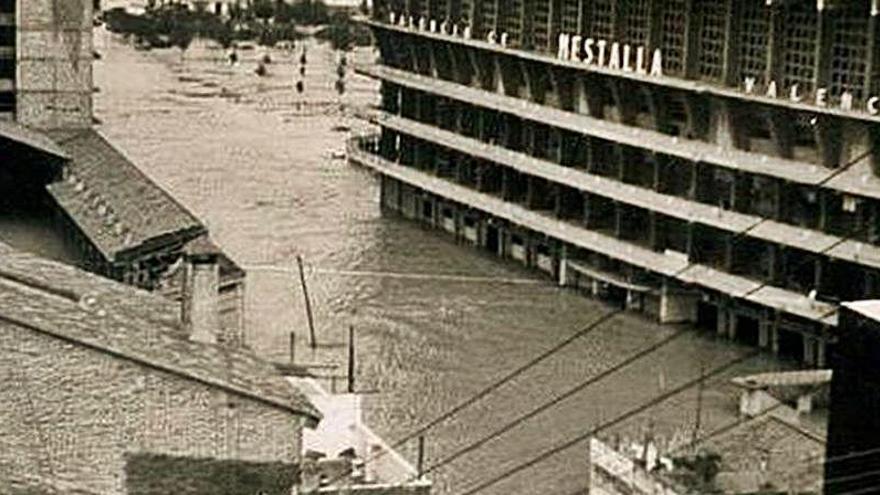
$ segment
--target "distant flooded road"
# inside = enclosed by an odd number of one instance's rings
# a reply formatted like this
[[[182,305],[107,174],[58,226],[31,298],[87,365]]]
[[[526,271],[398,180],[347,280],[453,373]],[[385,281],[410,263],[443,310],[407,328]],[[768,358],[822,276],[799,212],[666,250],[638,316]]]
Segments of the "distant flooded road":
[[[317,44],[309,49],[304,95],[295,92],[296,57],[274,53],[269,78],[253,75],[255,54],[248,54],[237,68],[221,63],[222,53],[194,48],[182,64],[177,50],[140,52],[99,32],[95,43],[104,58],[95,65],[96,111],[103,132],[148,174],[206,222],[216,240],[248,271],[248,341],[267,358],[287,359],[288,332],[297,331],[298,362],[344,362],[344,349],[330,344],[313,353],[307,349],[308,330],[294,261],[297,254],[304,256],[320,343],[343,344],[349,324],[357,328],[359,389],[373,391],[366,400],[366,421],[392,443],[612,309],[557,287],[511,263],[456,244],[443,235],[380,213],[376,178],[338,158],[347,134],[332,129],[347,122],[335,112],[335,55]],[[458,493],[700,374],[702,364],[710,369],[748,350],[688,330],[682,337],[431,474],[438,494]],[[620,315],[427,435],[427,462],[429,466],[582,381],[681,329],[656,325],[635,315]],[[586,446],[582,443],[492,487],[482,493],[578,493],[586,483]],[[666,436],[690,434],[695,418],[696,389],[690,389],[617,430],[636,437],[652,422],[654,430]],[[703,393],[703,424],[707,431],[735,418],[736,402],[732,388],[717,378]],[[361,104],[376,101],[377,83],[350,75],[344,102]],[[739,373],[780,367],[768,358],[758,357],[737,368]],[[415,461],[415,441],[402,448],[408,458]],[[367,62],[374,54],[365,51],[353,58]]]

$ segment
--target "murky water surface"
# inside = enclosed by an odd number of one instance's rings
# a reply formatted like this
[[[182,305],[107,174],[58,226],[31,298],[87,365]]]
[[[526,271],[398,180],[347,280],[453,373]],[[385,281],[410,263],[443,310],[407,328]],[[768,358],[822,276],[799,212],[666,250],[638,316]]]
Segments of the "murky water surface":
[[[310,47],[304,95],[293,90],[298,57],[276,53],[267,78],[253,75],[255,54],[247,54],[242,64],[232,68],[218,61],[222,54],[196,48],[182,64],[177,51],[141,52],[99,33],[95,41],[104,58],[95,65],[96,109],[101,131],[174,196],[207,222],[217,242],[249,271],[247,304],[250,344],[267,358],[287,359],[289,331],[297,332],[299,362],[333,362],[344,366],[344,340],[349,324],[357,328],[359,389],[373,391],[366,401],[366,422],[392,442],[610,310],[607,306],[558,288],[515,265],[451,242],[447,237],[379,212],[376,178],[333,155],[342,150],[345,134],[332,130],[339,124],[356,125],[329,111],[336,107],[334,53],[317,45]],[[430,474],[439,493],[459,493],[593,426],[699,375],[701,366],[713,367],[748,350],[690,332],[665,347]],[[431,465],[593,375],[680,330],[655,325],[637,316],[623,314],[432,432],[427,437],[427,466]],[[577,493],[585,486],[585,444],[580,444],[490,488],[483,493]],[[696,389],[691,389],[617,429],[627,436],[640,436],[649,423],[661,435],[690,434],[696,411]],[[736,399],[726,380],[715,379],[703,393],[703,426],[708,430],[734,420]],[[295,265],[296,254],[304,256],[321,347],[315,354],[306,347],[308,332]],[[362,104],[376,101],[377,83],[350,75],[345,102]],[[779,367],[762,356],[735,368],[737,373]],[[415,441],[402,448],[408,459],[415,460]],[[366,51],[353,58],[365,62],[375,55]]]

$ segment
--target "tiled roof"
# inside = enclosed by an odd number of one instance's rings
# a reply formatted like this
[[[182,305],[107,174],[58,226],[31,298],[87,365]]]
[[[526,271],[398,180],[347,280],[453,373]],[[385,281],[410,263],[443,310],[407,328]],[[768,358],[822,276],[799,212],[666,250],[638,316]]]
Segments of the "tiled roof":
[[[16,142],[54,156],[62,158],[69,158],[68,154],[51,139],[46,135],[34,130],[28,128],[15,122],[0,120],[0,137]]]
[[[779,454],[789,454],[782,442],[788,441],[801,446],[803,450],[819,452],[824,452],[825,446],[825,439],[804,427],[793,423],[775,414],[770,413],[748,421],[721,435],[707,440],[701,446],[713,448],[723,453],[723,464],[730,470],[744,469],[760,460],[758,453],[767,452],[773,452]],[[804,459],[789,459],[793,463]]]
[[[75,483],[65,482],[52,478],[33,473],[13,472],[9,470],[0,470],[0,493],[7,495],[99,495],[96,493],[86,489]]]
[[[119,254],[137,247],[146,242],[169,236],[183,235],[184,239],[191,239],[204,232],[205,228],[197,218],[145,175],[120,152],[95,130],[50,132],[51,137],[69,154],[71,159],[67,166],[66,179],[47,186],[51,195],[107,259],[114,260]]]
[[[698,448],[716,452],[721,455],[720,471],[717,482],[724,493],[752,493],[760,489],[762,483],[768,482],[777,487],[790,487],[791,480],[796,480],[797,493],[812,493],[822,485],[825,450],[825,438],[811,431],[802,424],[796,424],[776,413],[772,412],[743,422],[727,432],[700,442]]]
[[[68,266],[19,252],[0,243],[0,328],[12,326],[22,327],[168,372],[268,404],[308,418],[313,424],[322,417],[307,398],[283,379],[270,364],[248,351],[191,341],[185,338],[177,319],[178,306],[163,298]]]

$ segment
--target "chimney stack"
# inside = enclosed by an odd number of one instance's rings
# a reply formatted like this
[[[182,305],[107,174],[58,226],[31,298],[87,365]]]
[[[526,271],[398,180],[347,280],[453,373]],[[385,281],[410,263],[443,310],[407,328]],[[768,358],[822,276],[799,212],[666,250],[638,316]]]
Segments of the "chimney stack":
[[[192,340],[208,343],[217,343],[220,330],[219,299],[219,250],[206,239],[200,238],[189,244],[185,251],[185,265],[183,289],[182,314],[182,322]]]

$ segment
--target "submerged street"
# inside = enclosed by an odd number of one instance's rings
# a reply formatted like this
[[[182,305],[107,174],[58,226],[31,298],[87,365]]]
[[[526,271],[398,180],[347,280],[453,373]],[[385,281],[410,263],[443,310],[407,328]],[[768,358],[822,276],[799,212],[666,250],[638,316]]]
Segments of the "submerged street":
[[[333,127],[364,125],[336,113],[336,54],[310,40],[304,94],[294,91],[300,49],[288,54],[273,52],[268,78],[254,75],[256,53],[244,53],[242,63],[234,68],[222,62],[223,52],[194,47],[182,61],[177,50],[141,52],[99,30],[94,41],[103,58],[95,64],[95,114],[102,123],[98,128],[150,176],[209,225],[213,238],[247,271],[248,343],[263,356],[280,361],[288,359],[288,332],[297,332],[297,363],[337,363],[343,375],[347,326],[355,325],[358,345],[358,390],[365,392],[365,421],[391,444],[614,308],[563,289],[511,262],[454,243],[448,236],[380,212],[376,178],[340,158],[347,133]],[[651,354],[429,474],[437,494],[460,493],[654,397],[751,350],[686,329],[682,335]],[[426,464],[428,468],[536,407],[632,355],[684,329],[671,326],[661,327],[637,315],[621,314],[426,435]],[[484,493],[580,493],[586,482],[586,443],[582,443],[488,489]],[[690,438],[696,417],[698,392],[696,386],[615,429],[624,436],[640,440],[648,427],[665,438]],[[763,354],[710,381],[702,395],[702,431],[708,432],[736,419],[737,394],[726,378],[785,366]],[[294,258],[304,257],[320,347],[315,353],[308,349],[308,327]],[[350,69],[344,103],[359,106],[376,102],[379,83],[354,76]],[[417,459],[415,440],[400,449],[412,463]],[[349,62],[367,62],[376,55],[365,50],[349,57]]]

